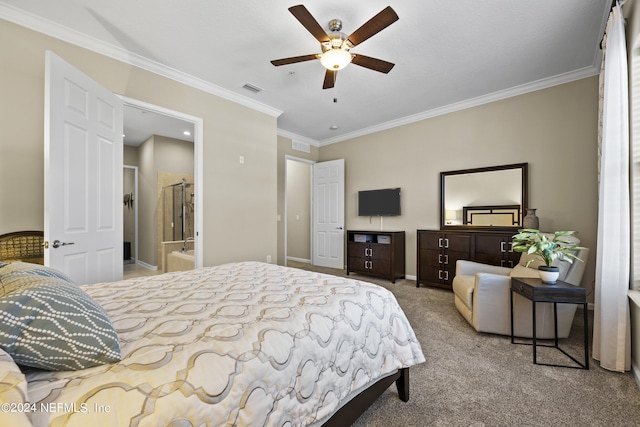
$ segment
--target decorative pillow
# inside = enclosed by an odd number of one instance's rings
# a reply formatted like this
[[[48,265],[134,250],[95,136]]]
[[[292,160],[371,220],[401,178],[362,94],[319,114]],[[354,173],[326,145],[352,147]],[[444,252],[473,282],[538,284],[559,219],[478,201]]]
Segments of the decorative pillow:
[[[6,351],[18,365],[28,366],[48,370],[77,370],[121,360],[120,348],[117,334],[108,316],[102,307],[76,285],[53,277],[45,277],[34,274],[27,274],[23,271],[16,271],[11,274],[0,276],[0,286],[11,291],[0,297],[0,348]]]
[[[7,275],[17,272],[45,277],[50,277],[59,279],[71,284],[75,283],[73,281],[61,272],[55,269],[41,265],[24,262],[14,262],[0,266],[0,278]]]
[[[19,368],[8,354],[0,349],[0,404],[16,404],[16,409],[21,409],[21,405],[28,403],[27,382],[24,375]],[[23,426],[31,425],[27,416],[27,411],[20,410],[12,411],[10,406],[5,410],[0,411],[0,425],[7,426]]]

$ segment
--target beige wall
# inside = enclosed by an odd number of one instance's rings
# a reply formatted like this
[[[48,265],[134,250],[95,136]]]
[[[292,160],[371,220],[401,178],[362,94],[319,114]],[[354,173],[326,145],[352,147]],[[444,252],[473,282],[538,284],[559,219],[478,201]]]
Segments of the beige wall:
[[[41,229],[43,222],[43,126],[44,50],[50,49],[115,93],[204,118],[204,264],[209,265],[242,259],[264,260],[267,254],[282,264],[284,227],[276,218],[277,213],[283,217],[284,157],[288,155],[315,160],[346,159],[346,224],[348,228],[378,228],[355,214],[357,190],[366,188],[403,187],[403,216],[396,218],[384,218],[383,229],[402,229],[407,231],[407,273],[415,276],[415,229],[438,227],[438,175],[440,171],[521,162],[530,163],[530,206],[537,208],[543,230],[577,229],[584,243],[595,250],[596,206],[596,148],[597,78],[590,78],[415,123],[321,148],[313,147],[310,154],[292,150],[290,139],[276,136],[276,118],[4,21],[0,21],[0,52],[4,58],[0,73],[0,122],[1,134],[0,180],[9,182],[19,175],[24,181],[24,192],[10,192],[9,186],[0,186],[0,200],[12,200],[0,205],[0,233],[26,229]],[[593,280],[593,259],[589,259],[585,283],[591,289]],[[245,157],[244,165],[237,162],[240,155]]]
[[[267,255],[275,256],[277,252],[277,118],[221,98],[13,24],[0,19],[0,55],[3,59],[0,68],[0,129],[0,178],[4,183],[21,178],[23,191],[16,192],[6,185],[0,186],[0,233],[43,228],[43,202],[44,62],[45,50],[51,50],[113,92],[165,108],[202,118],[204,125],[203,191],[204,229],[204,265],[211,265],[240,260],[265,260]],[[237,162],[240,155],[245,157],[244,165]]]
[[[597,77],[593,77],[433,118],[320,148],[320,161],[345,158],[346,180],[346,228],[380,230],[380,221],[358,217],[356,211],[358,190],[393,187],[402,187],[402,216],[382,218],[382,230],[406,230],[406,270],[408,275],[416,275],[416,229],[439,229],[439,172],[446,171],[525,162],[529,163],[529,206],[537,209],[541,230],[577,230],[584,246],[592,248],[583,283],[591,294],[593,288],[597,217]]]
[[[139,260],[152,266],[157,266],[162,271],[162,265],[159,255],[161,251],[160,243],[162,239],[161,224],[163,219],[161,187],[180,182],[184,176],[188,181],[193,181],[194,167],[194,150],[193,143],[185,141],[154,135],[138,147],[140,161],[139,174]],[[171,174],[162,183],[159,178],[160,173]]]
[[[193,183],[194,167],[194,144],[190,142],[157,135],[153,135],[137,147],[139,167],[139,193],[138,197],[139,213],[139,261],[163,270],[163,265],[161,257],[162,226],[164,218],[162,207],[162,187],[179,182],[184,178],[189,182]],[[125,153],[129,152],[128,148]]]
[[[311,241],[310,237],[311,217],[311,164],[293,160],[287,160],[286,172],[287,210],[287,257],[297,258],[299,260],[311,260]]]

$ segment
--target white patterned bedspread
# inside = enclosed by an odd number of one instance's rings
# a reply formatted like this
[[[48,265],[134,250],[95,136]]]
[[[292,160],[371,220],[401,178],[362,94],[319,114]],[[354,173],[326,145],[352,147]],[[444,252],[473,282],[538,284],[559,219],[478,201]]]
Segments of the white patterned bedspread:
[[[214,426],[313,425],[339,409],[351,393],[400,368],[409,367],[425,360],[415,335],[392,293],[376,285],[355,280],[255,262],[244,262],[215,267],[82,287],[108,311],[120,338],[123,358],[122,362],[73,372],[34,372],[27,374],[29,399],[39,410],[31,415],[34,426]],[[39,411],[43,403],[48,411]]]

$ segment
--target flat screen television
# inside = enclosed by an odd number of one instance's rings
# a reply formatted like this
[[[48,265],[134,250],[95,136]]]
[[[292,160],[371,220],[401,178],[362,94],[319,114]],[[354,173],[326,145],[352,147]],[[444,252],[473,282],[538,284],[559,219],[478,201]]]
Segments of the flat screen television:
[[[399,216],[401,213],[401,205],[400,200],[401,188],[392,188],[390,189],[386,189],[359,191],[358,194],[358,216]]]

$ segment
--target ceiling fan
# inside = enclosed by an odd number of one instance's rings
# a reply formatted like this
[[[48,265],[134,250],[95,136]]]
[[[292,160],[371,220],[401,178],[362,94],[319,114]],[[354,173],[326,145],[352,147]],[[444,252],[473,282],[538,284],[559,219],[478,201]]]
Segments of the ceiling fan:
[[[325,32],[304,5],[296,5],[288,9],[294,16],[321,44],[322,54],[313,54],[286,58],[270,61],[274,66],[278,66],[319,59],[323,66],[327,68],[322,89],[334,88],[338,70],[342,69],[351,63],[386,74],[396,65],[389,62],[359,54],[350,53],[349,50],[381,31],[399,19],[395,11],[389,6],[384,9],[348,36],[341,32],[342,22],[338,19],[334,19],[329,22],[329,33]]]

